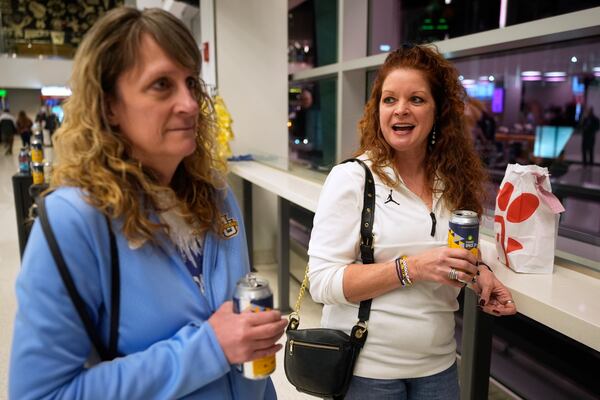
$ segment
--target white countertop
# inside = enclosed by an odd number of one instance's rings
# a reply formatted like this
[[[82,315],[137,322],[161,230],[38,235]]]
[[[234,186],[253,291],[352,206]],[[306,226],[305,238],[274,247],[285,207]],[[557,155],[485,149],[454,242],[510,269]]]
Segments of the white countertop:
[[[480,245],[484,259],[492,268],[499,279],[511,290],[519,312],[567,336],[600,352],[600,279],[572,268],[556,265],[552,274],[526,274],[516,273],[496,261],[495,245],[492,237],[482,235]],[[229,163],[229,168],[232,173],[311,211],[315,212],[322,185],[314,180],[303,178],[288,172],[251,161]]]
[[[253,183],[277,195],[310,211],[315,212],[322,185],[314,181],[300,177],[291,173],[253,161],[229,162],[229,170],[236,175]]]

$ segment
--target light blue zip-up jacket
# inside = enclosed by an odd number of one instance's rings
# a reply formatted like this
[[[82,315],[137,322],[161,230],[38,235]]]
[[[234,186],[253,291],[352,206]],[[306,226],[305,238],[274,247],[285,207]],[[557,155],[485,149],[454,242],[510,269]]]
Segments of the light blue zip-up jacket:
[[[270,379],[256,381],[245,379],[227,360],[207,319],[224,302],[231,299],[237,280],[249,271],[246,242],[242,220],[233,195],[229,190],[224,201],[222,213],[238,222],[238,233],[233,227],[223,234],[207,233],[204,244],[203,267],[206,294],[201,293],[172,242],[165,237],[160,246],[147,244],[133,251],[122,234],[117,221],[113,221],[120,261],[121,291],[119,334],[119,352],[127,356],[86,369],[84,365],[92,349],[91,343],[63,284],[38,221],[34,225],[29,238],[16,288],[18,303],[10,364],[9,395],[14,400],[39,399],[274,399],[276,395]],[[60,188],[46,198],[48,218],[75,283],[104,342],[108,342],[110,298],[110,247],[106,220],[100,212],[85,202],[81,190],[74,188]]]

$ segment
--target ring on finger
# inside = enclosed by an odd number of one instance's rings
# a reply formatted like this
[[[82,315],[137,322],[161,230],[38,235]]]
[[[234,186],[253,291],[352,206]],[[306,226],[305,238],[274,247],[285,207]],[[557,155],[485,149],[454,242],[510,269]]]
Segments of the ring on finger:
[[[505,304],[514,304],[514,302],[511,298],[511,300],[507,300]]]
[[[448,274],[448,278],[451,280],[458,280],[458,274],[456,270],[452,266]]]

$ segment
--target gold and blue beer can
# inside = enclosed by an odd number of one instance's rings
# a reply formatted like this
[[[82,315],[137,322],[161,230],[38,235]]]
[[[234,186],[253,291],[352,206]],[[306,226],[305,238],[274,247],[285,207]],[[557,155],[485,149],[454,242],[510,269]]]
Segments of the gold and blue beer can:
[[[43,143],[38,140],[33,140],[31,143],[31,161],[34,163],[42,163],[44,158],[43,151]]]
[[[453,248],[463,248],[471,252],[476,258],[478,255],[478,245],[479,223],[478,213],[468,210],[453,210],[449,223],[448,238],[448,247]]]
[[[44,164],[40,162],[32,162],[32,174],[33,184],[36,185],[43,184],[44,182]]]
[[[263,312],[273,309],[273,294],[267,280],[257,277],[254,273],[249,273],[237,282],[236,289],[233,298],[233,308],[235,313],[248,312]],[[246,362],[238,367],[246,378],[256,380],[267,378],[270,374],[274,372],[276,366],[275,355],[265,357]]]

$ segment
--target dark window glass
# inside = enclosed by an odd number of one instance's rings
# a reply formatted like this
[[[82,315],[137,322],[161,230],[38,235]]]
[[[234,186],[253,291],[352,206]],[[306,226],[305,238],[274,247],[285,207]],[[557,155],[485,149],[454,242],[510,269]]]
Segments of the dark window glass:
[[[448,39],[507,26],[600,6],[600,0],[561,0],[555,1],[541,0],[521,1],[511,0],[506,2],[505,14],[501,13],[501,0],[431,0],[427,1],[417,0],[370,0],[369,5],[369,31],[368,54],[371,55],[389,51],[394,49],[404,42],[424,43]]]
[[[437,41],[492,29],[499,28],[500,0],[436,0],[432,1],[412,0],[378,0],[369,2],[369,55],[385,52],[395,49],[403,42],[423,43]]]
[[[467,108],[472,119],[473,140],[495,183],[491,193],[495,194],[508,163],[535,164],[549,168],[553,189],[567,210],[561,217],[559,235],[597,245],[600,244],[600,147],[595,142],[600,123],[597,118],[600,113],[600,37],[586,39],[457,60],[455,64],[460,73],[463,84],[471,99]],[[493,196],[488,208],[494,208]],[[594,255],[580,255],[593,259]]]
[[[507,1],[507,14],[506,25],[512,25],[572,12],[578,11],[594,7],[600,6],[600,1],[596,0],[530,0],[526,1]]]
[[[288,52],[289,72],[293,73],[303,69],[321,66],[337,62],[337,1],[321,0],[307,0],[302,2],[294,1],[290,2],[291,7],[288,16]]]
[[[291,84],[289,91],[289,137],[290,159],[314,169],[329,171],[335,162],[336,140],[336,78],[330,78],[309,82],[304,82],[300,84]]]

